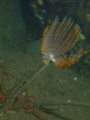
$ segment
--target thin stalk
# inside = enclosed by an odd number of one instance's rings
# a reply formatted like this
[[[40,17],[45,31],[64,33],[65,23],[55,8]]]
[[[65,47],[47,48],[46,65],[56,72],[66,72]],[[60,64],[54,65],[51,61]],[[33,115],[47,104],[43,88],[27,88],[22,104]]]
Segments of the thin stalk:
[[[10,95],[2,104],[2,106],[0,106],[0,112],[2,112],[4,108],[5,108],[7,104],[11,102],[27,87],[27,85],[31,83],[35,78],[36,77],[50,64],[46,64],[44,65],[43,65],[36,70],[31,76],[32,77],[30,77],[18,86],[18,88],[13,91]]]

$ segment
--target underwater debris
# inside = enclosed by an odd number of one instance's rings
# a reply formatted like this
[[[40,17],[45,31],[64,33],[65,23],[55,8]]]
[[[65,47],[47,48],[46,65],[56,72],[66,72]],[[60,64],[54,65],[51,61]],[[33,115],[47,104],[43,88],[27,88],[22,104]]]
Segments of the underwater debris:
[[[38,0],[38,4],[41,5],[43,5],[43,3],[44,5],[43,0]]]
[[[87,38],[82,34],[81,33],[80,38],[81,40],[85,40]]]
[[[89,21],[90,23],[90,14],[86,14],[87,21]]]

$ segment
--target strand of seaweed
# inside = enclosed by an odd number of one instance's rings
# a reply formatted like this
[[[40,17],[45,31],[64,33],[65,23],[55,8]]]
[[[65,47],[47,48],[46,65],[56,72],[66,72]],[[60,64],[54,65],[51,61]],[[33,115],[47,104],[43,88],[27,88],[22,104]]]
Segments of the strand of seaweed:
[[[50,99],[52,100],[49,99],[47,100],[46,100],[40,103],[41,108],[42,106],[46,106],[51,105],[51,106],[58,105],[66,105],[77,106],[86,107],[90,107],[90,103],[81,102],[73,101],[68,102],[70,101],[65,101],[55,100],[57,99],[54,100]]]

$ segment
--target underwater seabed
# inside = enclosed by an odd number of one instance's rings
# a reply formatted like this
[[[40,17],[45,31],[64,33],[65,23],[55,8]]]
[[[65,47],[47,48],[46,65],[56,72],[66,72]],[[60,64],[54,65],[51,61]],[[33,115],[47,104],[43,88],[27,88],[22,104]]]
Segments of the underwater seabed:
[[[15,102],[12,106],[9,103],[7,106],[0,114],[0,120],[8,120],[6,119],[15,120],[39,120],[39,115],[36,114],[39,113],[46,119],[42,119],[45,120],[89,120],[90,118],[90,107],[73,106],[67,105],[53,105],[45,106],[45,110],[40,110],[39,112],[38,108],[39,104],[44,100],[56,100],[72,102],[72,101],[89,103],[90,101],[90,89],[89,84],[90,84],[88,80],[82,76],[77,74],[68,68],[69,69],[63,69],[65,70],[56,67],[52,62],[43,72],[36,77],[32,83],[27,86],[24,90],[17,98],[14,102]],[[20,52],[10,52],[9,55],[5,52],[4,55],[0,56],[0,72],[1,76],[0,80],[4,82],[4,85],[9,92],[13,91],[13,90],[17,85],[25,80],[29,77],[43,64],[42,60],[42,56],[37,54],[24,54]],[[25,114],[25,110],[22,104],[20,106],[20,100],[27,96],[28,95],[29,96],[28,103],[28,104],[32,106],[29,112]],[[3,90],[0,84],[0,87],[1,95],[5,96],[6,99],[8,96],[4,88]],[[34,109],[37,113],[33,113]]]

